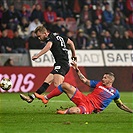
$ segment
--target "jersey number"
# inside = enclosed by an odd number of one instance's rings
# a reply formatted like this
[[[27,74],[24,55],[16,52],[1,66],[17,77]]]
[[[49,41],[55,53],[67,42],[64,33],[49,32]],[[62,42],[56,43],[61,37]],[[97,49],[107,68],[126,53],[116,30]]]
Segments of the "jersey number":
[[[61,47],[64,49],[62,50],[67,50],[66,47],[64,40],[61,36],[56,36],[56,39],[60,41]]]

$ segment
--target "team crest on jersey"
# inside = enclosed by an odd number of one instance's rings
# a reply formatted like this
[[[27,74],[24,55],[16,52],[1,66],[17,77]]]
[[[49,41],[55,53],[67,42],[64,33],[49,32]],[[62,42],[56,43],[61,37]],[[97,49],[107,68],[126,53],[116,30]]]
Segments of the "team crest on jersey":
[[[50,39],[51,38],[47,38],[46,41],[49,41]]]
[[[112,88],[111,90],[112,94],[114,91]]]
[[[57,33],[53,33],[54,37],[55,36],[59,35]]]

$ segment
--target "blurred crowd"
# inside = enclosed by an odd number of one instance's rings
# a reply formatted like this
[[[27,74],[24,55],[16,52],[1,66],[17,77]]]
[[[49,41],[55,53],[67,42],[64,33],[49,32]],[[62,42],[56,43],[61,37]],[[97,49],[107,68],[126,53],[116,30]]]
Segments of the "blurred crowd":
[[[75,42],[76,49],[133,49],[133,0],[1,0],[0,3],[0,53],[27,53],[29,49],[40,49],[44,47],[45,43],[38,40],[35,35],[34,31],[36,27],[40,25],[44,25],[50,32],[56,32],[62,35],[68,36],[70,38]]]

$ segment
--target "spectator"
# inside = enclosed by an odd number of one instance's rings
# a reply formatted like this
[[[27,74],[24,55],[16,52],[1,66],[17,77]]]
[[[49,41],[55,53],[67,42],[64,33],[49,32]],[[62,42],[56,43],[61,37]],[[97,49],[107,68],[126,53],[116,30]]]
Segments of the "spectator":
[[[103,0],[99,2],[102,2],[103,5],[106,6],[104,5],[109,4],[108,0]]]
[[[63,0],[46,0],[45,1],[45,6],[48,7],[46,6],[50,5],[54,8],[56,7],[57,3],[57,1],[59,1],[59,2]],[[66,1],[68,0],[64,0]],[[57,9],[55,9],[55,10],[56,10]]]
[[[123,49],[127,49],[131,47],[132,43],[132,39],[129,35],[129,33],[130,32],[126,31],[125,30],[123,38],[121,44],[122,42]]]
[[[27,51],[25,47],[25,40],[20,37],[18,31],[14,31],[14,36],[12,40],[14,49],[17,53],[27,53]]]
[[[126,18],[124,14],[122,12],[118,6],[114,12],[114,20],[117,21],[115,20],[120,20],[120,23],[123,25],[125,25],[125,18]]]
[[[133,0],[126,0],[126,6],[129,12],[132,11],[133,11]]]
[[[100,46],[101,50],[105,50],[108,49],[105,43],[102,43]]]
[[[43,15],[44,15],[44,19],[46,23],[46,27],[50,30],[52,30],[52,28],[56,21],[57,17],[57,15],[55,11],[53,11],[52,6],[48,5],[48,6],[44,12]]]
[[[68,0],[68,4],[71,9],[72,13],[73,13],[73,17],[77,15],[78,13],[79,15],[83,7],[84,3],[84,1],[82,0]]]
[[[109,28],[112,24],[113,20],[113,13],[111,12],[111,8],[108,2],[107,4],[106,2],[105,6],[105,10],[103,12],[103,24],[106,30],[109,30]]]
[[[99,0],[92,0],[92,4],[94,8],[96,8],[94,7],[98,4],[101,4],[101,1]]]
[[[112,41],[111,35],[109,31],[105,31],[103,35],[100,39],[100,45],[102,45],[104,43],[108,49],[114,49],[114,47]]]
[[[91,33],[94,29],[92,25],[92,22],[90,20],[86,20],[86,22],[80,26],[80,29],[83,29],[84,33],[89,36],[91,35]]]
[[[55,23],[51,29],[51,32],[55,32],[60,34],[61,35],[66,35],[66,34],[68,31],[67,27],[66,29],[64,22],[65,24],[65,22],[57,18],[56,22]]]
[[[112,42],[108,44],[108,49],[115,49],[115,47],[113,43]]]
[[[2,31],[6,29],[8,29],[8,27],[7,23],[6,23],[2,21],[0,25],[0,31]]]
[[[133,45],[131,44],[127,46],[127,49],[132,50],[133,49]]]
[[[93,24],[94,29],[99,37],[100,37],[103,31],[104,30],[102,25],[99,20],[100,19],[96,19],[94,22],[94,26]]]
[[[41,9],[41,8],[40,4],[36,4],[35,6],[35,10],[34,8],[33,11],[32,10],[30,20],[33,21],[37,18],[42,24],[44,22],[43,13]]]
[[[84,6],[80,14],[80,24],[82,24],[86,23],[87,19],[88,20],[92,21],[92,10],[89,9],[88,5],[84,5]]]
[[[125,16],[126,14],[126,4],[125,0],[114,0],[113,9],[115,12],[116,8],[119,8],[122,13],[124,13]]]
[[[70,31],[68,31],[66,35],[67,37],[71,39],[74,43],[76,50],[78,48],[76,42],[74,33]]]
[[[122,37],[120,35],[119,31],[116,30],[113,34],[112,39],[112,41],[114,45],[115,49],[122,49],[123,48],[122,43]]]
[[[16,52],[13,48],[13,44],[11,39],[9,38],[7,33],[7,29],[6,29],[2,31],[2,37],[0,39],[0,52],[3,53],[16,53]]]
[[[87,36],[85,35],[83,30],[81,29],[79,29],[77,34],[76,41],[77,45],[77,49],[87,49],[88,45],[89,45]]]
[[[22,18],[25,17],[28,21],[30,18],[31,13],[30,10],[27,9],[26,5],[23,5],[21,10]]]
[[[36,18],[29,24],[28,29],[30,35],[31,31],[34,31],[36,28],[37,27],[43,24],[38,20],[40,19]]]
[[[26,40],[29,36],[28,25],[29,27],[29,22],[26,17],[22,17],[21,23],[17,26],[18,34],[19,32],[20,37]]]
[[[65,19],[65,18],[69,17],[73,17],[73,14],[69,4],[68,0],[57,0],[55,4],[56,4],[56,6],[54,5],[55,6],[51,6],[55,9],[53,9],[57,14],[58,17],[61,17]],[[53,7],[57,7],[55,8]]]
[[[13,4],[12,3],[9,7],[9,9],[3,13],[3,16],[2,21],[8,25],[9,29],[16,30],[17,29],[17,25],[20,23],[21,19],[21,15],[19,11],[15,9]]]
[[[128,22],[129,26],[133,32],[133,10],[128,16]]]
[[[8,8],[8,4],[7,0],[1,0],[0,3],[0,5],[3,5],[4,9],[7,10],[8,10],[9,6]]]
[[[15,10],[16,9],[19,11],[21,11],[21,9],[23,5],[24,1],[23,3],[24,0],[9,0],[14,3]]]
[[[30,35],[30,36],[27,41],[28,45],[28,49],[42,49],[43,47],[44,46],[36,36],[33,30]]]
[[[97,37],[97,35],[95,31],[92,31],[90,39],[90,45],[89,43],[88,49],[99,49],[100,48],[99,43]]]
[[[0,6],[0,23],[1,25],[1,21],[3,16],[4,10],[4,8],[1,4]]]
[[[97,4],[96,7],[96,11],[95,9],[92,13],[93,22],[96,22],[94,21],[98,19],[101,24],[102,20],[102,17],[103,11],[100,4]]]
[[[14,66],[14,60],[12,58],[8,58],[4,64],[3,66]]]
[[[84,5],[88,5],[88,6],[90,10],[93,10],[92,0],[85,0]]]
[[[116,31],[119,31],[121,38],[123,35],[125,30],[126,30],[124,26],[121,24],[119,18],[117,21],[116,19],[110,29],[111,34],[112,34]]]

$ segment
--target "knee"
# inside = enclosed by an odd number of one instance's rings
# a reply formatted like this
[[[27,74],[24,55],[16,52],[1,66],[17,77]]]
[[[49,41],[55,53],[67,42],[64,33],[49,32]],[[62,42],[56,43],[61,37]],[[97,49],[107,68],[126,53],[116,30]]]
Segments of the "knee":
[[[54,79],[54,86],[57,87],[62,84],[62,82],[56,81]]]
[[[57,87],[62,83],[55,81],[54,82],[54,86]]]
[[[57,87],[60,85],[56,82],[54,82],[54,86]]]
[[[62,88],[67,88],[67,87],[69,84],[65,82],[64,81],[61,85]]]

